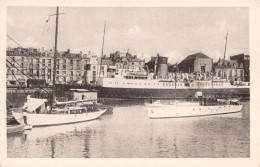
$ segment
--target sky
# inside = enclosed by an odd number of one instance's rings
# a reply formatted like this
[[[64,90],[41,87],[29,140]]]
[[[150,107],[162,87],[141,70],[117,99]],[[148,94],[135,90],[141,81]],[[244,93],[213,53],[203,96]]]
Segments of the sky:
[[[58,50],[63,51],[69,49],[73,52],[81,52],[86,53],[90,51],[99,56],[101,55],[104,26],[106,20],[106,28],[104,48],[104,55],[108,56],[112,53],[118,51],[125,53],[129,50],[132,55],[136,55],[141,59],[149,60],[151,56],[159,55],[168,57],[168,62],[173,64],[181,61],[189,55],[200,52],[204,53],[215,61],[224,57],[225,41],[227,30],[228,36],[226,54],[226,60],[230,56],[242,53],[249,54],[249,12],[248,8],[228,7],[206,7],[202,8],[196,7],[142,8],[121,8],[69,7],[59,7],[60,13],[66,13],[59,16],[58,43]],[[55,20],[55,16],[48,16],[56,13],[56,7],[7,7],[7,34],[11,37],[23,47],[28,47],[43,48],[47,50],[54,48]],[[7,39],[7,47],[19,47],[12,40]]]

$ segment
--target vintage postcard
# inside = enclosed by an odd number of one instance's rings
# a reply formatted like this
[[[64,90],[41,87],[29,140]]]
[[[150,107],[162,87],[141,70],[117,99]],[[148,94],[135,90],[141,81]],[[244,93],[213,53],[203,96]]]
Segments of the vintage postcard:
[[[46,3],[42,1],[2,1],[0,5],[1,9],[1,78],[1,166],[139,166],[260,166],[259,155],[259,108],[258,104],[259,82],[259,12],[260,3],[256,1],[217,1],[173,2],[167,1],[137,2],[123,1],[83,2],[61,1]]]

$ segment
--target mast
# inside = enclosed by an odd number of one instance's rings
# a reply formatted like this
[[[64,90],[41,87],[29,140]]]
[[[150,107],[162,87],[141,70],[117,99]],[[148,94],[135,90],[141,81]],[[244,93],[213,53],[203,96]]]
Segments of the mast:
[[[212,61],[212,70],[211,68],[212,74],[212,81],[211,82],[212,86],[211,91],[212,89],[212,95],[213,93],[213,80],[214,76],[213,67],[213,58]]]
[[[222,80],[224,77],[224,65],[226,52],[227,40],[228,35],[228,31],[227,29],[226,40],[224,53],[224,57],[222,65]]]
[[[56,23],[55,38],[55,46],[54,57],[54,61],[53,76],[53,90],[52,90],[53,92],[52,97],[53,95],[52,99],[53,105],[55,101],[55,90],[56,86],[55,85],[56,81],[55,83],[56,77],[56,67],[57,51],[57,46],[58,30],[58,22],[59,12],[59,8],[57,5],[56,18]]]
[[[176,64],[175,77],[175,102],[176,100],[176,86],[177,74],[177,67],[178,69],[177,65],[178,66],[176,62]]]
[[[101,60],[100,69],[99,74],[99,78],[100,76],[102,64],[103,52],[104,45],[105,31],[106,26],[106,22],[105,20],[104,29],[103,38],[102,47]]]

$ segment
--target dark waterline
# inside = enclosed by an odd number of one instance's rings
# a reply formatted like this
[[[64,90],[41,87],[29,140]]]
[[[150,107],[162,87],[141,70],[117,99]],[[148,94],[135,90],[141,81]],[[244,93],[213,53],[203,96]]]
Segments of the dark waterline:
[[[217,116],[198,118],[166,119],[155,120],[149,119],[142,101],[130,100],[107,101],[107,104],[114,106],[113,114],[108,115],[104,115],[99,119],[94,121],[68,125],[38,128],[18,134],[7,135],[7,153],[8,157],[28,157],[35,158],[39,157],[54,158],[127,158],[177,158],[208,157],[212,158],[216,157],[220,158],[225,157],[250,157],[250,152],[249,101],[243,103],[242,115],[233,115],[229,117],[226,116],[222,117]]]

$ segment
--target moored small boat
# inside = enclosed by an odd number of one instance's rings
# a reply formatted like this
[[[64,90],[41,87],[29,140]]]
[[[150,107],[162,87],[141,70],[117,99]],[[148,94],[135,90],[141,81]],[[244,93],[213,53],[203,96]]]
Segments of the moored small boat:
[[[24,125],[18,124],[14,125],[7,125],[7,134],[14,133],[20,133],[24,131]]]

